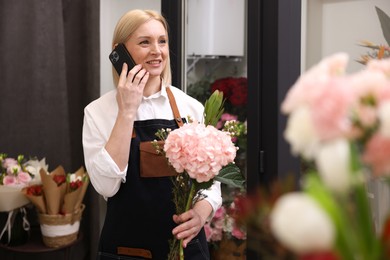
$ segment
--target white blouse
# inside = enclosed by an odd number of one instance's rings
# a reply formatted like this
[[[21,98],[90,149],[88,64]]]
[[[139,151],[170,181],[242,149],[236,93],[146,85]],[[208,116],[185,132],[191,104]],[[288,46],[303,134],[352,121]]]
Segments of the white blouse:
[[[121,182],[125,182],[128,166],[122,172],[105,149],[105,145],[109,138],[117,116],[118,108],[116,98],[116,89],[109,92],[87,105],[84,111],[83,137],[82,138],[86,168],[93,186],[97,192],[106,198],[114,196],[120,188]],[[136,120],[161,119],[166,119],[171,120],[174,118],[165,87],[163,86],[161,91],[148,97],[144,97],[137,112]],[[179,89],[175,87],[170,87],[173,93],[181,116],[187,118],[188,116],[202,123],[204,109],[202,104]],[[215,181],[213,185],[207,190],[203,191],[205,198],[211,205],[213,209],[213,213],[221,206],[222,202],[220,182]]]

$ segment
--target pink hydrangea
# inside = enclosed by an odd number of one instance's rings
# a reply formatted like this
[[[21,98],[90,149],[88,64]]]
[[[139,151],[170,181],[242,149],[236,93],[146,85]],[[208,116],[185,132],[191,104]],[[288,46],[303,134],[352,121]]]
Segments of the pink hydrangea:
[[[199,182],[206,182],[212,179],[218,174],[222,167],[234,161],[237,149],[231,140],[230,136],[225,132],[219,130],[212,126],[206,126],[200,123],[195,122],[190,124],[186,124],[170,133],[165,141],[164,150],[170,163],[178,173],[185,171],[189,174],[192,179],[195,179]]]

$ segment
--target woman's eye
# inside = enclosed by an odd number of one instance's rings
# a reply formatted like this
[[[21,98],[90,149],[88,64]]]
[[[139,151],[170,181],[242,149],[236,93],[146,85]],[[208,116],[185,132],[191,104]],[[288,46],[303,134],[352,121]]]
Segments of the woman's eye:
[[[140,43],[141,45],[145,45],[149,43],[147,40],[142,41]]]
[[[167,40],[163,39],[159,41],[160,44],[164,44],[167,43]]]

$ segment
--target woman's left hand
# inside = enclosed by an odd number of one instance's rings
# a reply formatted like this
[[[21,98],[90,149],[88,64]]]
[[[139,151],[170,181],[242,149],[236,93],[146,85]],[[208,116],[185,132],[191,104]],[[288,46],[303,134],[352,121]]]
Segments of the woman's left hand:
[[[172,232],[174,236],[178,239],[183,239],[183,247],[185,248],[190,241],[198,234],[205,224],[208,217],[212,211],[211,205],[207,201],[203,200],[196,203],[192,209],[179,215],[173,215],[173,221],[179,225],[174,228]]]

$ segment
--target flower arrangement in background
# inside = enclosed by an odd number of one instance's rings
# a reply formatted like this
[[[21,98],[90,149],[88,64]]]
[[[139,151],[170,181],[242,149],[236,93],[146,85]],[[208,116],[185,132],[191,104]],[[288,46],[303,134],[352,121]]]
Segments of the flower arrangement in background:
[[[390,59],[370,60],[363,70],[349,75],[345,73],[348,57],[346,53],[338,53],[325,58],[302,75],[289,91],[281,106],[282,112],[288,116],[285,137],[290,144],[293,154],[314,163],[314,167],[303,175],[301,191],[288,192],[280,196],[273,205],[269,216],[271,232],[279,242],[300,259],[315,259],[320,256],[325,256],[329,259],[388,259],[390,242],[389,235],[389,218],[383,224],[383,229],[377,231],[373,219],[367,192],[367,182],[376,178],[388,178],[390,171]]]
[[[235,241],[246,240],[246,226],[241,223],[237,222],[235,216],[239,214],[239,209],[236,205],[235,199],[234,201],[226,202],[218,209],[211,221],[207,222],[205,226],[206,236],[208,242],[215,247],[218,248],[219,243],[223,238],[230,239]]]
[[[368,61],[372,60],[373,59],[382,59],[389,58],[390,56],[390,18],[384,11],[377,7],[376,8],[377,14],[380,22],[384,38],[386,39],[387,43],[387,45],[383,44],[376,44],[369,41],[362,41],[359,45],[363,47],[368,48],[369,50],[366,54],[362,55],[358,61],[360,63],[366,65]]]
[[[225,111],[230,114],[237,115],[237,120],[242,121],[246,120],[246,114],[247,97],[248,91],[247,78],[243,77],[237,77],[239,78],[231,77],[225,77],[227,78],[216,79],[211,85],[211,92],[218,90],[222,92],[226,100],[225,105]]]
[[[48,168],[44,158],[40,160],[34,158],[29,160],[26,159],[24,155],[18,155],[17,158],[8,157],[6,153],[1,153],[0,156],[0,212],[8,212],[26,205],[30,202],[25,198],[21,192],[21,189],[29,185],[42,183],[39,173],[40,168],[46,169]]]

